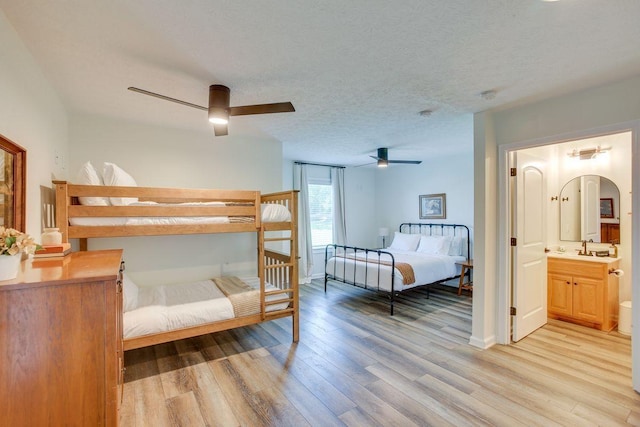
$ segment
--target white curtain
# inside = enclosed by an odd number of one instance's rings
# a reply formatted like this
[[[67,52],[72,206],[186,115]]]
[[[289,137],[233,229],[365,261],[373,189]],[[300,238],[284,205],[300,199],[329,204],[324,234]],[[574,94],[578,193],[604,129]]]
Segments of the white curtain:
[[[334,243],[342,245],[346,244],[347,238],[345,211],[344,173],[344,168],[338,167],[331,167],[331,181],[333,193],[333,206],[334,210],[333,227],[333,234]]]
[[[294,163],[294,189],[300,190],[298,207],[299,217],[298,229],[299,262],[299,283],[310,283],[313,269],[313,250],[311,236],[311,226],[309,204],[308,182],[307,173],[307,165]]]

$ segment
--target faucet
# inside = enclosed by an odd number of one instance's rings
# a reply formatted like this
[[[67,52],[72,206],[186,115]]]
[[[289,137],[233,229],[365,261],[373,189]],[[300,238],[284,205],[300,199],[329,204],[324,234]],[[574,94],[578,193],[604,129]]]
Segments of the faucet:
[[[589,251],[587,251],[587,240],[582,240],[582,250],[578,252],[578,255],[582,255],[589,256],[593,254]],[[591,239],[590,241],[592,241]]]

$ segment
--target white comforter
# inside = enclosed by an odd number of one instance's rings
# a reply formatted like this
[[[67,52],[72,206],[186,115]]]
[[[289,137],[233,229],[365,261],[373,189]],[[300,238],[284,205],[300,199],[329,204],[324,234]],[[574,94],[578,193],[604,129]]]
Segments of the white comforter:
[[[123,334],[125,339],[184,328],[222,320],[234,318],[234,311],[231,303],[218,288],[212,280],[204,280],[192,283],[146,287],[142,286],[138,287],[137,308],[130,311],[125,311],[123,315]],[[259,277],[242,277],[241,279],[255,289],[259,288]],[[283,309],[287,307],[288,302],[266,306],[268,311]],[[268,301],[288,298],[286,294],[267,296]],[[267,284],[266,289],[271,290],[275,289],[274,285]]]
[[[453,277],[459,273],[459,267],[454,263],[467,259],[462,256],[434,255],[416,252],[385,249],[385,251],[392,253],[396,263],[400,262],[410,264],[414,270],[415,282],[405,285],[400,272],[396,267],[394,277],[394,290],[399,291]],[[326,267],[326,273],[347,281],[356,283],[362,286],[373,288],[378,288],[385,291],[391,291],[391,267],[383,264],[377,265],[377,254],[369,252],[369,264],[359,260],[349,259],[352,254],[348,254],[347,258],[335,257],[328,260]],[[392,258],[382,253],[380,260],[384,262],[390,262]],[[364,253],[358,253],[358,259],[364,259]]]
[[[208,216],[204,217],[77,217],[69,219],[71,226],[104,226],[137,225],[177,225],[200,224],[211,224],[230,223],[229,217],[225,216]],[[261,216],[263,222],[287,222],[291,221],[291,215],[289,211],[285,206],[279,204],[271,203],[261,205]],[[226,204],[222,202],[191,203],[171,204],[161,204],[154,202],[135,202],[126,206],[222,206]]]

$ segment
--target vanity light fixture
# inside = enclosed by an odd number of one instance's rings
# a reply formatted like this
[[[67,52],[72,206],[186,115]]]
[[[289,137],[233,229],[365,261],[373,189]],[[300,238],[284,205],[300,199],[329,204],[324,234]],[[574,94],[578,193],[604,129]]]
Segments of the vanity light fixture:
[[[570,157],[579,157],[580,160],[587,160],[596,158],[600,154],[607,152],[612,148],[610,147],[603,147],[597,146],[596,148],[586,149],[581,150],[573,149],[573,151],[567,154]]]

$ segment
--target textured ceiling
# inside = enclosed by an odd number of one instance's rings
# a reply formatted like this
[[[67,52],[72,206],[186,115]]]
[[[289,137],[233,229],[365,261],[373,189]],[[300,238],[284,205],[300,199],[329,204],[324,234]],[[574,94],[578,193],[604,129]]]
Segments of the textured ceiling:
[[[472,113],[532,101],[640,74],[640,0],[567,0],[556,2],[533,0],[339,0],[318,1],[134,0],[96,1],[78,0],[0,0],[1,8],[71,112],[97,114],[212,133],[212,143],[247,136],[273,138],[283,142],[286,158],[317,162],[353,165],[367,163],[377,147],[390,147],[390,158],[428,159],[435,152],[443,154],[472,150]],[[134,86],[204,106],[208,101],[208,85],[218,83],[231,87],[231,105],[292,101],[297,111],[293,113],[230,118],[229,136],[214,138],[204,112],[127,91],[126,87]],[[485,100],[479,94],[489,89],[497,92],[495,99]],[[418,115],[419,110],[434,110],[428,118]]]

